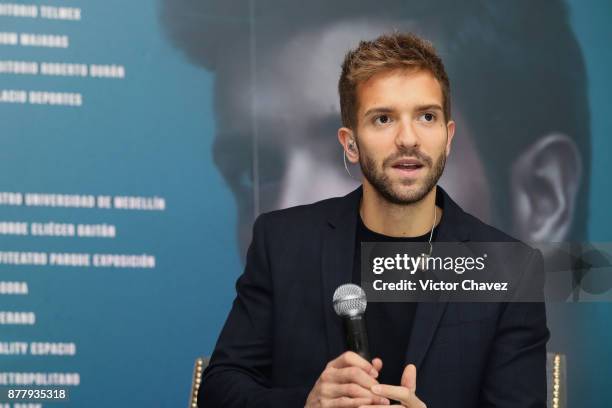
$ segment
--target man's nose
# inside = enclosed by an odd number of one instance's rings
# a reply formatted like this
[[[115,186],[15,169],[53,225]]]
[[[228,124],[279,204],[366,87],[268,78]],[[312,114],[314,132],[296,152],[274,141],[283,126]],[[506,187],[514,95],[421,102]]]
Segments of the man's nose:
[[[398,148],[405,147],[411,148],[412,147],[418,147],[420,142],[415,128],[413,125],[413,121],[408,118],[402,118],[398,124],[396,137],[395,142]]]

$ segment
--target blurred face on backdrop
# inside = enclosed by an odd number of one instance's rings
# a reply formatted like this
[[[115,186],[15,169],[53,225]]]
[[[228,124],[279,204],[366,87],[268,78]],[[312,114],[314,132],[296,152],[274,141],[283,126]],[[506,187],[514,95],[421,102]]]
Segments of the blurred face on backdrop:
[[[401,205],[410,204],[421,200],[437,183],[443,172],[454,134],[455,125],[453,121],[447,121],[443,112],[443,96],[440,84],[428,70],[416,70],[396,69],[376,74],[357,86],[357,98],[358,104],[356,129],[341,128],[339,134],[340,144],[355,142],[356,149],[347,149],[350,162],[359,162],[364,178],[365,189],[376,191],[382,198],[391,203]]]

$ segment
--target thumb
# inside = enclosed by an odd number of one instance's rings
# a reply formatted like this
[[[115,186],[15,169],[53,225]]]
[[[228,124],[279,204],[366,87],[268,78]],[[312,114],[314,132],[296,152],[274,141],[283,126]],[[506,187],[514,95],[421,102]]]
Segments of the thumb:
[[[414,364],[410,364],[405,367],[402,376],[401,381],[401,385],[409,389],[410,391],[415,392],[416,390],[416,367]]]
[[[383,363],[381,359],[377,357],[372,360],[372,365],[375,367],[373,368],[379,372],[382,370]]]

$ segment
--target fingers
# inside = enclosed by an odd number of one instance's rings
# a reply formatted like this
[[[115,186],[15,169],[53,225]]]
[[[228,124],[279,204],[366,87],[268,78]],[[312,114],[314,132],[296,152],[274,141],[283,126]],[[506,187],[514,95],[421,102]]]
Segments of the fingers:
[[[399,401],[404,402],[411,397],[412,392],[405,387],[399,386],[394,386],[383,384],[379,384],[371,387],[371,391],[375,394]]]
[[[413,392],[417,391],[416,390],[416,367],[414,364],[410,364],[405,367],[402,376],[401,381],[401,385],[407,388]]]
[[[358,407],[361,408],[401,408],[405,408],[405,406],[401,405],[362,405]]]
[[[380,372],[382,370],[383,364],[382,360],[379,358],[375,358],[372,360],[372,364],[374,368],[377,372]]]
[[[399,386],[394,386],[383,384],[379,384],[372,387],[371,390],[374,394],[388,398],[394,400],[401,402],[405,407],[410,408],[426,408],[424,403],[415,395],[414,391],[409,390],[407,387]]]
[[[348,367],[343,369],[335,369],[331,368],[327,370],[322,374],[321,379],[320,392],[323,397],[331,399],[344,397],[359,398],[364,398],[368,400],[367,404],[378,404],[387,405],[390,403],[387,398],[375,395],[370,391],[370,387],[379,383],[368,375],[361,369],[356,367]]]
[[[328,363],[313,391],[316,398],[323,407],[357,407],[367,405],[389,406],[390,402],[387,398],[373,394],[369,388],[379,383],[375,378],[379,376],[379,371],[382,367],[382,362],[379,358],[369,362],[354,352],[346,352]]]
[[[320,394],[324,399],[336,401],[337,400],[345,401],[342,403],[348,403],[348,401],[353,399],[361,401],[360,405],[370,404],[389,405],[389,401],[387,398],[375,395],[368,390],[354,383],[348,384],[344,384],[322,383],[320,390]]]
[[[344,384],[326,383],[321,384],[321,396],[332,399],[333,398],[339,398],[345,396],[355,398],[367,398],[369,399],[373,397],[379,398],[378,396],[374,396],[369,390],[362,387],[356,384]]]
[[[338,369],[331,368],[323,373],[322,376],[323,381],[333,383],[345,384],[350,383],[354,383],[359,385],[369,391],[371,386],[378,384],[378,381],[358,367],[348,367],[344,368]]]
[[[362,357],[355,353],[350,351],[345,352],[335,359],[328,363],[328,366],[339,369],[346,367],[355,366],[360,368],[376,378],[378,375],[378,370],[375,369],[374,366]]]
[[[362,398],[356,398],[343,397],[328,401],[322,404],[323,407],[328,407],[332,408],[336,407],[349,408],[356,408],[360,407],[369,406],[366,404],[372,404],[372,400],[368,398],[364,399]],[[388,408],[390,405],[376,405],[377,407],[381,407]]]
[[[401,386],[393,386],[385,384],[378,384],[371,387],[372,392],[377,395],[401,402],[403,407],[412,408],[426,408],[426,406],[416,395],[416,366],[413,364],[409,364],[404,369],[401,380]],[[368,408],[372,408],[375,406],[363,406]]]
[[[414,392],[405,387],[392,385],[380,384],[373,386],[371,389],[374,394],[389,398],[389,399],[399,401],[404,406],[408,408],[427,408],[423,402],[418,398]]]

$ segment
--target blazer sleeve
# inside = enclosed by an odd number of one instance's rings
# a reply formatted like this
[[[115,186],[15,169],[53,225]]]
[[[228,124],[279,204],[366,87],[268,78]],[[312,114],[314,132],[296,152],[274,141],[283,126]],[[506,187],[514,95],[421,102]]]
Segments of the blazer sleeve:
[[[521,302],[507,303],[499,319],[494,343],[490,352],[481,392],[480,407],[499,407],[546,408],[547,394],[546,371],[546,344],[549,338],[543,294],[543,259],[540,251],[534,250],[522,270],[523,274],[518,290],[523,292],[523,299],[534,299],[534,291],[538,292],[541,302]]]
[[[212,408],[217,407],[303,407],[310,390],[306,387],[286,388],[275,387],[271,382],[273,317],[273,306],[272,279],[266,241],[265,214],[258,217],[254,224],[252,241],[247,253],[246,269],[236,282],[236,297],[211,357],[210,364],[203,373],[203,381],[198,393],[198,407]]]

